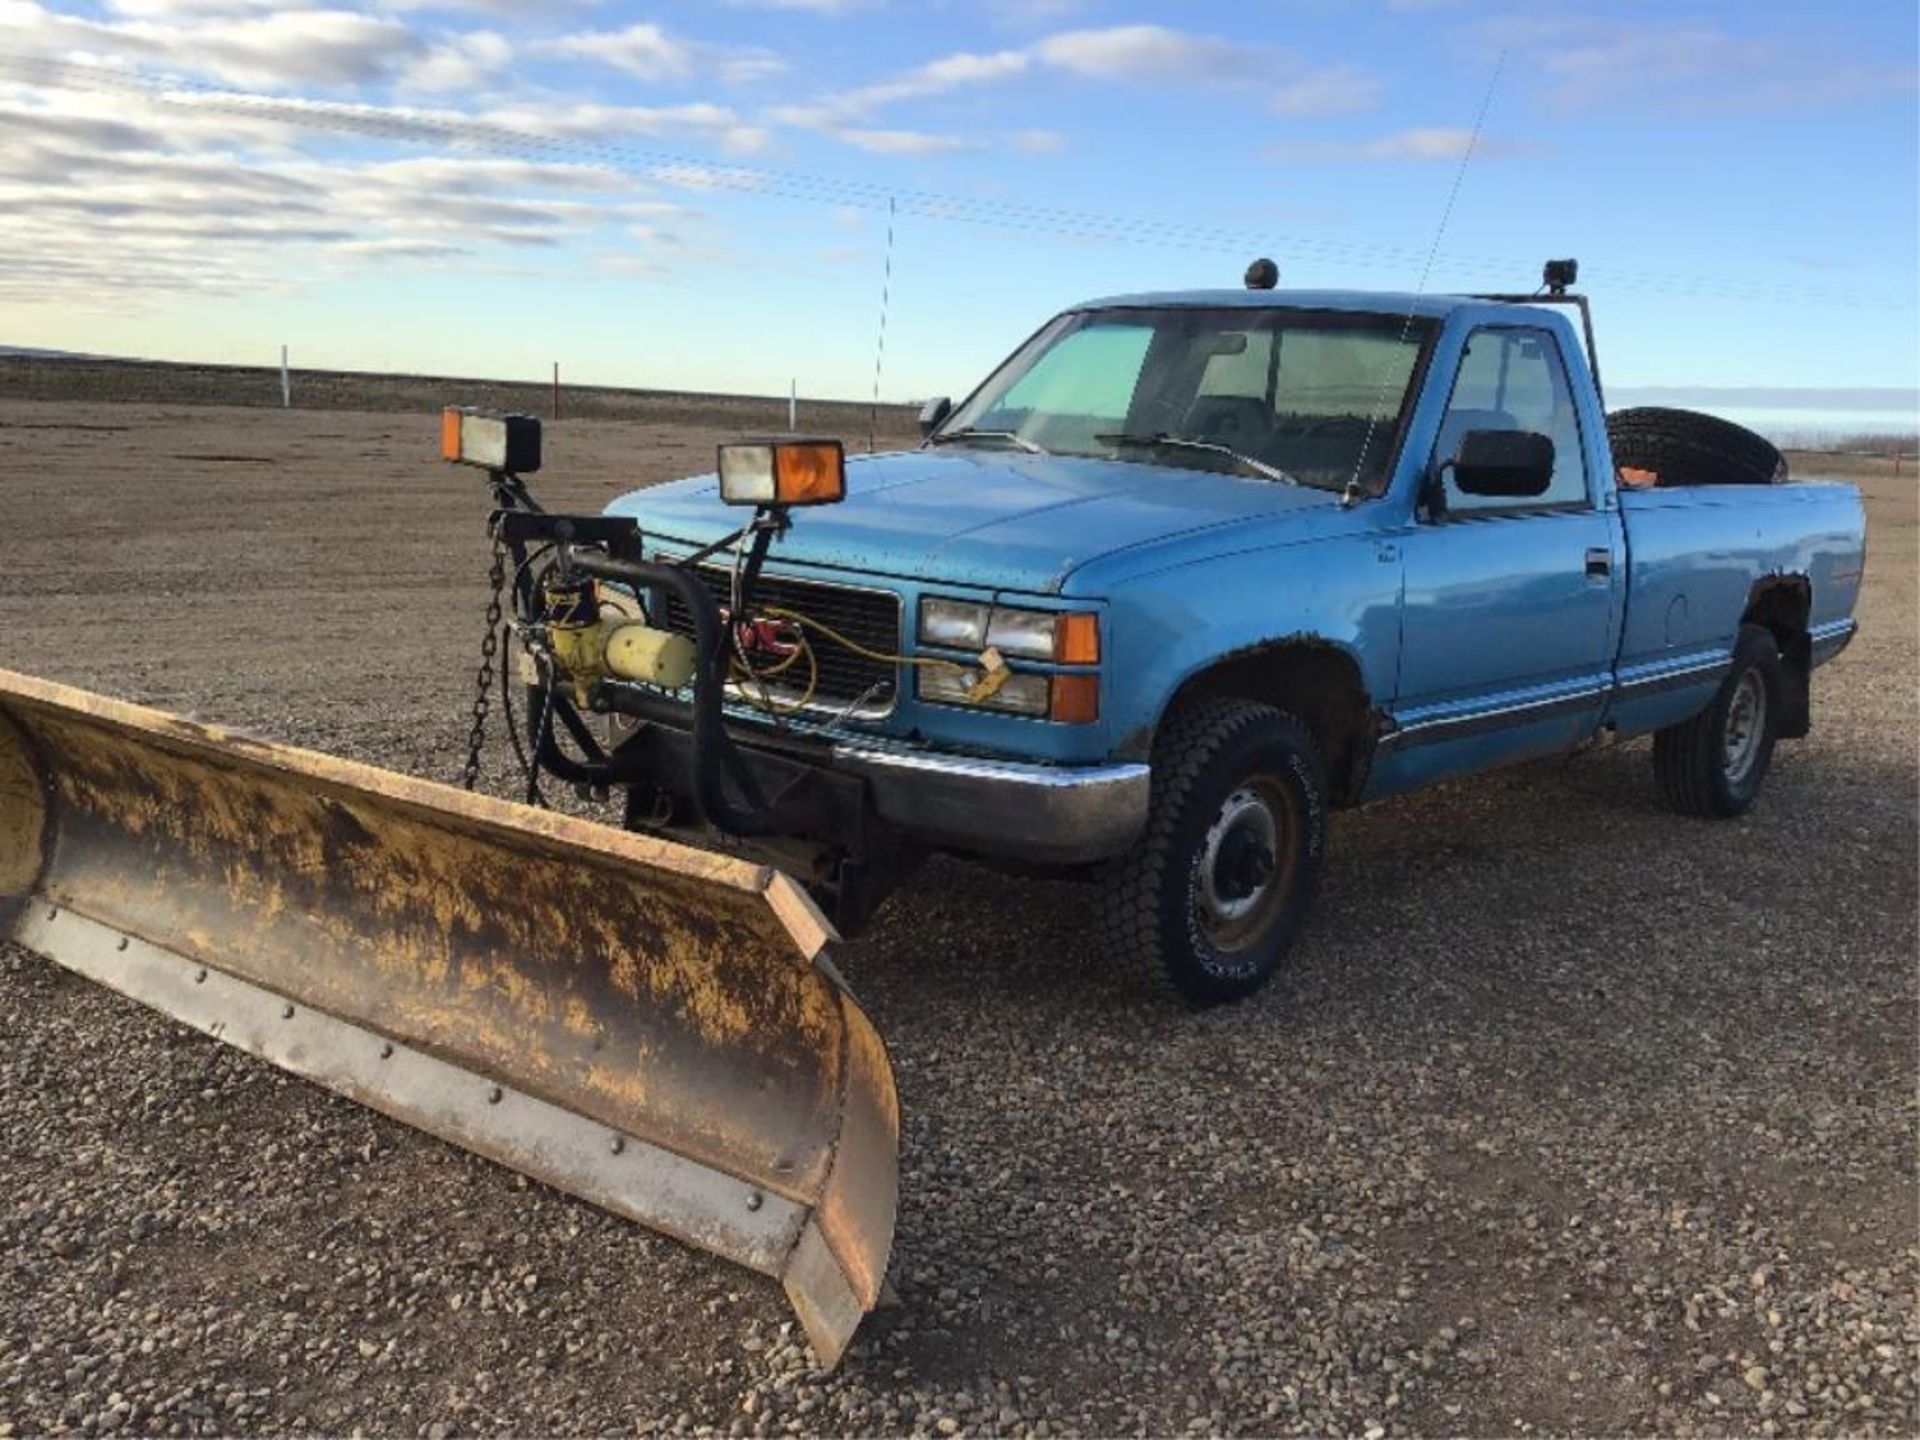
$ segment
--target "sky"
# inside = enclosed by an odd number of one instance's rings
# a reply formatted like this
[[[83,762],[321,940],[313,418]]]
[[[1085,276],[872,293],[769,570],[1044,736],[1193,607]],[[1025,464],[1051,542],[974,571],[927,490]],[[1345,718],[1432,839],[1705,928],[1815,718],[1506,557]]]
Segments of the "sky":
[[[1600,3],[1336,0],[706,0],[0,0],[0,345],[261,364],[289,345],[296,366],[535,378],[726,391],[868,397],[964,393],[1051,313],[1093,295],[1235,284],[1255,254],[1278,260],[1284,288],[1531,290],[1547,256],[1577,256],[1614,387],[1762,387],[1827,391],[1815,409],[1912,416],[1920,366],[1920,221],[1913,0]]]

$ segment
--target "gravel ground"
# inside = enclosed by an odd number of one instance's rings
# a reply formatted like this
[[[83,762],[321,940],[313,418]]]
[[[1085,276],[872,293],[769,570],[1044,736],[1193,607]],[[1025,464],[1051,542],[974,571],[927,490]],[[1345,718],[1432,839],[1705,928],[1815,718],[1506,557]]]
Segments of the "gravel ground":
[[[1819,679],[1813,739],[1782,748],[1759,808],[1729,826],[1680,821],[1659,807],[1644,744],[1601,750],[1337,817],[1323,903],[1289,973],[1255,1003],[1195,1017],[1148,998],[1088,944],[1093,892],[933,865],[841,963],[891,1045],[905,1116],[896,1308],[877,1315],[838,1374],[818,1376],[774,1288],[286,1077],[10,948],[0,965],[0,1433],[986,1432],[1914,1434],[1920,1241],[1916,1228],[1916,513],[1912,478],[1870,480],[1873,537],[1862,639]],[[426,775],[452,774],[482,604],[479,487],[430,463],[431,425],[400,416],[40,403],[0,400],[7,520],[0,580],[0,662]],[[656,423],[570,421],[553,431],[548,495],[574,507],[708,462],[714,422],[678,411]]]

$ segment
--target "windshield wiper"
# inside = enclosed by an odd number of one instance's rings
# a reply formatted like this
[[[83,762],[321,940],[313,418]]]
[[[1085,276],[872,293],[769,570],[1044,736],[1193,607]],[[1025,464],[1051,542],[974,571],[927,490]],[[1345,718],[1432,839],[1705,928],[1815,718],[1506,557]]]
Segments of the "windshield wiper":
[[[1028,453],[1044,455],[1052,453],[1042,446],[1011,430],[968,427],[961,429],[937,433],[929,437],[929,443],[934,445],[973,439],[985,439],[1005,441]]]
[[[1224,456],[1262,477],[1297,486],[1302,483],[1287,472],[1222,444],[1163,432],[1144,434],[1114,432],[1094,435],[1095,441],[1119,446],[1184,449]]]

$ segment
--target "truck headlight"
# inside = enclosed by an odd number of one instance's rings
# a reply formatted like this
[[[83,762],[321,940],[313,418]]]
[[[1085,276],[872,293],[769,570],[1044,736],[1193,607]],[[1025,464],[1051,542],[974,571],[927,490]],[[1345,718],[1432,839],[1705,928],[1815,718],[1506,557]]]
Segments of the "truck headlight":
[[[1099,719],[1099,675],[1095,672],[1047,674],[1012,672],[991,693],[978,694],[975,687],[983,676],[977,671],[922,666],[919,672],[919,696],[923,701],[997,711],[1065,723],[1088,724]]]
[[[919,696],[927,701],[1043,717],[1049,713],[1051,701],[1049,677],[1043,674],[1023,673],[1010,674],[991,695],[972,699],[973,690],[980,677],[975,671],[938,667],[921,667],[919,678]]]
[[[944,599],[930,598],[922,601],[920,608],[919,635],[922,643],[949,648],[978,651],[985,648],[985,639],[992,608],[984,604]]]
[[[1098,617],[1094,614],[1053,612],[930,597],[920,602],[919,640],[926,645],[978,651],[991,647],[1008,656],[1073,664],[1097,664],[1099,657]]]

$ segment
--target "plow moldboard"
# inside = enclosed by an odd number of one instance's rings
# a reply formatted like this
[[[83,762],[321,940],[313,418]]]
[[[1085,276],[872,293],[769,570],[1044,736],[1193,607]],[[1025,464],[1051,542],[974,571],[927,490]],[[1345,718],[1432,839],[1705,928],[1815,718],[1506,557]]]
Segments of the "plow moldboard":
[[[296,1073],[628,1217],[783,1281],[823,1362],[832,1365],[882,1289],[895,1209],[898,1114],[890,1067],[876,1032],[825,960],[831,929],[792,880],[767,867],[235,734],[41,680],[0,671],[0,916],[10,937],[63,965]]]

